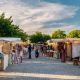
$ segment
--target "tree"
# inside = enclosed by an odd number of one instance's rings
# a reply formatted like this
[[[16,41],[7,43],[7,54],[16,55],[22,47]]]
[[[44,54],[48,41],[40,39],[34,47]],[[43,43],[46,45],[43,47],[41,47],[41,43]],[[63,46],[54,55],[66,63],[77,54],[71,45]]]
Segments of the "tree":
[[[52,38],[65,38],[66,36],[65,31],[59,30],[55,31],[52,33]]]
[[[67,37],[73,38],[77,37],[75,38],[80,38],[80,30],[72,30],[71,32],[67,34]]]
[[[43,36],[41,32],[36,32],[36,33],[30,36],[30,41],[33,43],[43,42]]]
[[[43,34],[43,41],[46,42],[46,41],[51,39],[51,36],[46,34]]]
[[[5,14],[3,12],[0,17],[0,37],[18,37],[22,39],[24,41],[26,41],[28,36],[23,30],[19,28],[19,26],[13,24],[13,22],[12,18],[13,17],[5,18]]]
[[[5,14],[3,13],[0,17],[0,33],[2,37],[9,36],[11,36],[10,31],[11,33],[11,25],[13,21],[12,22],[11,17],[9,18],[5,18]]]
[[[45,42],[51,38],[49,35],[43,34],[40,32],[36,32],[36,33],[30,36],[30,41],[33,43],[37,43],[41,42],[41,43]]]

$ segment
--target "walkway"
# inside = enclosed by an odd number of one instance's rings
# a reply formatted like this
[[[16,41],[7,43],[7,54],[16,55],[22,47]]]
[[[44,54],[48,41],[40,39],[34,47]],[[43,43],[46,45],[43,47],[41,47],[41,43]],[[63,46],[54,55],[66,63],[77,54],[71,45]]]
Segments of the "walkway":
[[[41,57],[37,59],[34,58],[34,54],[33,53],[33,58],[31,60],[27,59],[23,61],[23,63],[12,65],[9,66],[5,72],[0,72],[0,80],[80,80],[80,70],[79,66],[73,66],[70,62],[62,63],[58,60],[54,59],[47,58],[43,57]]]

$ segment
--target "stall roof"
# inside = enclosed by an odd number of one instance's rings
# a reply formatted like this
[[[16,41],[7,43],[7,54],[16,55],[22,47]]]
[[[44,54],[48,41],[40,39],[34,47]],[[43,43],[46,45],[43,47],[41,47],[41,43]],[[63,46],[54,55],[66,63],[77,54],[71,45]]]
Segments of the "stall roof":
[[[52,40],[48,40],[48,42],[52,43],[53,42],[65,42],[65,39],[50,39]]]
[[[72,41],[80,41],[80,38],[66,38],[62,39],[53,39],[46,41],[51,43],[54,42],[61,42]]]
[[[12,42],[21,41],[21,38],[17,38],[11,37],[0,37],[0,41],[7,41]]]
[[[67,41],[80,41],[80,38],[66,38]]]

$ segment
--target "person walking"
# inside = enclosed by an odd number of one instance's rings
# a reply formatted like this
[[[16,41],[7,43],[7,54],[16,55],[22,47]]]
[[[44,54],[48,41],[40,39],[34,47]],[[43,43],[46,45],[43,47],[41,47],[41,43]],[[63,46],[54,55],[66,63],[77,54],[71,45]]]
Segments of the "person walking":
[[[12,64],[14,64],[18,63],[17,60],[17,58],[15,50],[12,50]]]
[[[21,49],[20,52],[20,63],[22,63],[23,57],[23,49]]]
[[[39,52],[38,47],[35,47],[35,57],[38,58],[39,56]]]
[[[29,54],[28,58],[31,59],[31,52],[32,48],[30,43],[28,46],[28,54]]]
[[[65,62],[66,61],[65,58],[65,49],[63,48],[61,48],[61,62]]]
[[[23,45],[23,57],[26,58],[27,57],[28,49],[26,44],[24,47]]]

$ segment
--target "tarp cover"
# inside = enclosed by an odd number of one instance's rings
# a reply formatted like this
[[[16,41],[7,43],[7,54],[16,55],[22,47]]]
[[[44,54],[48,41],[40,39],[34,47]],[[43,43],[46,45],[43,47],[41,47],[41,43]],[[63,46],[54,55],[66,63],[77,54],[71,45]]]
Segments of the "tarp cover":
[[[11,37],[0,37],[0,41],[8,41],[12,42],[21,41],[21,38],[17,38]]]

